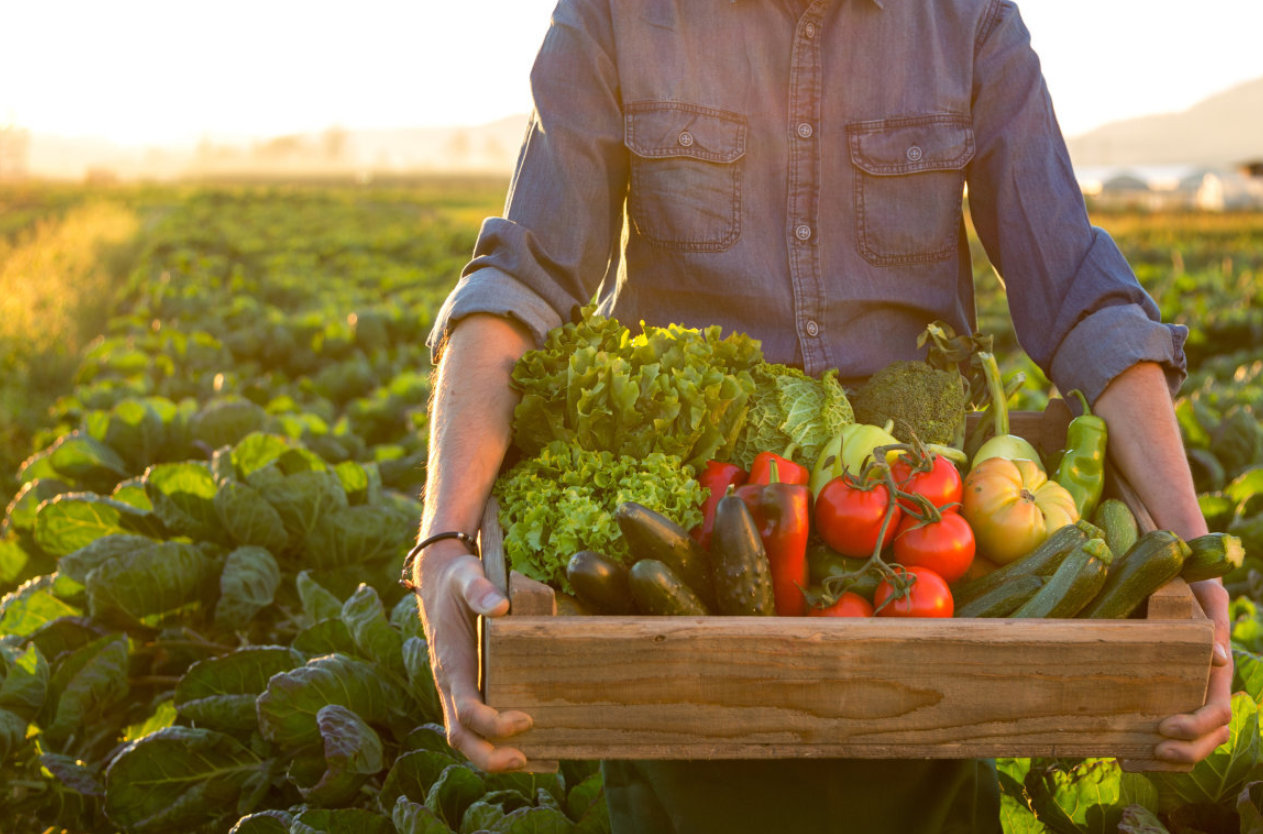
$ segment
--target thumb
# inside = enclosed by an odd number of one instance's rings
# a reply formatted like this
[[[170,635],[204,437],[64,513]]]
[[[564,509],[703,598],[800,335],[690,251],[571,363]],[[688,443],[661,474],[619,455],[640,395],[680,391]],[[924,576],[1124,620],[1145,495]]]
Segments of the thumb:
[[[474,613],[487,616],[500,616],[507,613],[510,602],[478,568],[467,572],[461,583],[461,592],[467,605]]]

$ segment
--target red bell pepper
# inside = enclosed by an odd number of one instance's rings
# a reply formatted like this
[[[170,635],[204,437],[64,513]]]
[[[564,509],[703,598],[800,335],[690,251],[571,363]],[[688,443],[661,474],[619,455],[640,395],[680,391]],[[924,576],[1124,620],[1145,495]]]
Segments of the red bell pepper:
[[[748,507],[757,527],[771,566],[776,613],[781,616],[805,616],[807,609],[807,600],[804,594],[810,579],[806,554],[810,527],[810,491],[806,483],[794,484],[779,482],[777,462],[769,463],[770,482],[766,484],[749,484],[736,488],[735,493]]]
[[[765,485],[772,482],[771,477],[772,465],[774,462],[779,478],[781,484],[804,485],[809,483],[811,474],[809,469],[792,461],[787,457],[770,452],[760,452],[755,457],[752,463],[749,478],[746,484],[756,484]],[[793,445],[785,454],[792,453]]]
[[[709,490],[709,495],[702,506],[703,523],[691,531],[694,538],[704,548],[708,549],[714,523],[716,510],[719,502],[726,494],[730,486],[739,486],[747,482],[747,474],[744,469],[734,464],[709,460],[705,469],[698,477],[699,483]]]

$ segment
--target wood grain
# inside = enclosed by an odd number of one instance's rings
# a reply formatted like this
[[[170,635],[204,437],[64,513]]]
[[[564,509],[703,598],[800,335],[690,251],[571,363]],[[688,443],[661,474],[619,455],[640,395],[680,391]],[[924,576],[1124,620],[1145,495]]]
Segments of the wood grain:
[[[510,613],[519,616],[553,616],[557,614],[557,605],[554,591],[550,586],[532,579],[517,571],[510,571],[509,578]]]

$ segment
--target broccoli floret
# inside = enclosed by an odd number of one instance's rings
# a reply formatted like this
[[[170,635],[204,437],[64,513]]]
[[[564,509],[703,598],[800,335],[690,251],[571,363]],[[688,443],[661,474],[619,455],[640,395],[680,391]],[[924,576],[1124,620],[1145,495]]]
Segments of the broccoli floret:
[[[959,373],[932,368],[923,361],[901,360],[892,363],[876,373],[850,400],[858,423],[881,426],[893,420],[892,434],[902,442],[910,442],[913,434],[923,443],[954,444],[962,440],[968,396]]]

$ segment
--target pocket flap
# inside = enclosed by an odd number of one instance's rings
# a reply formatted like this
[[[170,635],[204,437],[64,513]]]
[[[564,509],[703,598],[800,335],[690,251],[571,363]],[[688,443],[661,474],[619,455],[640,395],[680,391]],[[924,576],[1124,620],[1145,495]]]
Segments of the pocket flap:
[[[626,106],[624,142],[628,149],[639,156],[649,158],[688,157],[714,162],[731,163],[745,153],[746,121],[743,116],[726,111],[678,102],[648,101],[632,103]]]
[[[967,117],[944,114],[853,123],[847,126],[852,160],[855,165],[870,174],[880,176],[900,175],[924,171],[962,169],[973,157],[975,149],[971,124]]]

